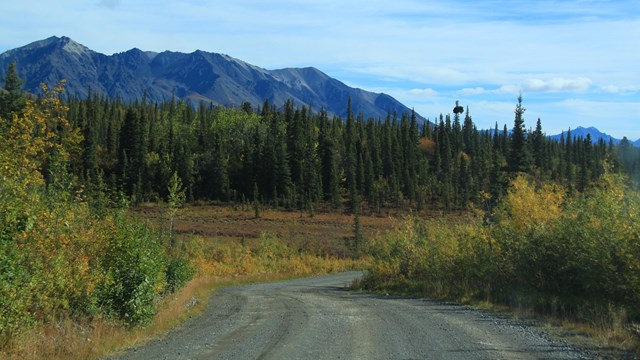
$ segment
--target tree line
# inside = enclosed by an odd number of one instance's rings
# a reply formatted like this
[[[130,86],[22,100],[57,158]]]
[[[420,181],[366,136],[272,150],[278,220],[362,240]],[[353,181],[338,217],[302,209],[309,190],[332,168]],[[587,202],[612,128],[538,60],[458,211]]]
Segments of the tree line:
[[[267,101],[256,107],[248,103],[239,108],[222,107],[202,102],[196,105],[173,99],[161,103],[148,101],[144,95],[139,101],[128,103],[91,92],[85,100],[67,93],[63,100],[68,108],[66,116],[71,126],[80,129],[83,139],[78,150],[65,165],[74,177],[77,186],[130,199],[134,204],[165,199],[170,178],[176,172],[186,188],[188,200],[210,200],[228,202],[258,202],[278,207],[311,211],[321,206],[335,210],[355,210],[380,211],[385,208],[439,209],[446,210],[463,209],[471,205],[490,207],[505,193],[509,180],[519,173],[529,173],[541,180],[556,180],[572,191],[583,192],[609,168],[637,174],[640,170],[638,151],[628,141],[619,146],[599,140],[571,136],[570,132],[558,141],[545,137],[539,118],[534,129],[527,130],[524,123],[524,109],[521,96],[515,106],[514,126],[479,131],[473,122],[470,110],[456,103],[453,114],[441,115],[432,121],[419,122],[415,114],[388,114],[385,119],[366,118],[352,112],[350,100],[345,99],[346,119],[288,101],[283,104],[272,104]],[[20,85],[19,79],[12,81],[9,70],[2,102],[19,108],[21,103],[15,87]],[[47,183],[55,184],[55,169],[43,169]],[[2,112],[10,112],[10,105],[4,105]]]
[[[82,155],[70,164],[75,175],[85,183],[105,182],[109,188],[120,191],[135,203],[165,198],[168,179],[176,171],[185,185],[190,200],[258,201],[292,209],[310,209],[314,206],[326,205],[335,210],[353,208],[356,200],[373,212],[388,207],[436,208],[450,210],[497,200],[504,192],[510,178],[521,172],[534,174],[542,180],[553,179],[576,191],[583,191],[604,173],[606,167],[637,171],[637,150],[628,145],[615,147],[610,143],[568,135],[557,141],[545,137],[539,118],[533,131],[524,129],[522,99],[516,105],[514,127],[485,131],[476,129],[469,110],[439,117],[435,122],[418,123],[415,114],[390,114],[384,119],[365,119],[363,114],[353,114],[347,101],[348,115],[345,119],[287,101],[281,108],[267,102],[256,109],[247,104],[241,109],[220,107],[202,103],[195,107],[187,103],[173,100],[162,103],[152,103],[144,100],[130,104],[93,94],[86,99],[68,98],[69,120],[84,133]]]

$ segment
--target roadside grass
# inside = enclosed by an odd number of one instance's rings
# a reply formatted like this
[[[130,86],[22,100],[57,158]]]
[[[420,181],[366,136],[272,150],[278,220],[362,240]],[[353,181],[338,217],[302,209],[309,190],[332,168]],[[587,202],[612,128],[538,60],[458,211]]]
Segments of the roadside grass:
[[[51,326],[33,329],[17,340],[15,345],[10,353],[0,354],[0,358],[11,360],[62,359],[76,360],[93,359],[101,358],[108,355],[115,355],[120,351],[133,347],[142,345],[149,341],[166,335],[168,331],[178,326],[187,320],[202,313],[216,289],[226,286],[262,281],[272,281],[290,278],[289,274],[276,274],[269,276],[262,274],[248,276],[222,277],[202,276],[192,280],[177,293],[162,300],[157,313],[152,322],[144,326],[129,328],[121,323],[104,319],[95,319],[82,323],[68,319]]]
[[[98,318],[82,323],[69,319],[60,322],[54,325],[33,329],[17,340],[12,352],[1,356],[8,359],[86,359],[97,358],[121,349],[142,343],[158,335],[179,324],[202,311],[214,289],[229,281],[223,279],[199,277],[191,281],[179,292],[162,300],[155,318],[148,325],[129,329],[122,323],[105,319]]]
[[[625,311],[611,307],[596,314],[592,314],[594,320],[589,322],[577,321],[567,316],[559,316],[536,312],[533,308],[525,306],[510,306],[485,301],[469,300],[461,302],[502,315],[523,320],[534,320],[549,333],[568,340],[583,347],[596,350],[601,354],[613,358],[628,358],[630,353],[640,356],[640,325],[635,323],[628,323]]]
[[[452,301],[503,316],[527,322],[534,322],[548,333],[568,341],[581,347],[595,351],[604,358],[619,359],[617,358],[634,359],[640,358],[640,324],[627,322],[626,313],[622,310],[610,308],[599,313],[591,315],[594,320],[589,322],[577,321],[569,316],[552,315],[545,313],[538,312],[532,307],[516,301],[509,305],[494,302],[484,299],[476,299],[465,296],[458,297],[444,296],[435,296],[420,283],[408,281],[399,282],[391,280],[377,283],[376,288],[371,288],[370,280],[364,279],[352,283],[351,290],[369,293],[438,299],[445,301]]]
[[[177,235],[174,246],[180,250],[196,270],[196,276],[178,291],[159,300],[156,314],[151,322],[145,325],[129,328],[121,322],[103,318],[83,319],[66,319],[50,325],[32,328],[16,339],[12,347],[0,353],[0,359],[95,359],[143,344],[152,339],[166,335],[168,331],[202,312],[217,288],[235,284],[274,281],[304,276],[363,269],[369,264],[366,257],[353,258],[349,252],[350,240],[353,233],[353,217],[345,214],[317,211],[312,218],[305,213],[267,209],[262,210],[260,218],[255,220],[252,208],[205,205],[195,206],[189,205],[179,211],[175,225]],[[156,204],[146,204],[131,213],[163,229],[168,229],[164,207]],[[391,228],[396,221],[390,217],[361,216],[363,234],[373,237]]]

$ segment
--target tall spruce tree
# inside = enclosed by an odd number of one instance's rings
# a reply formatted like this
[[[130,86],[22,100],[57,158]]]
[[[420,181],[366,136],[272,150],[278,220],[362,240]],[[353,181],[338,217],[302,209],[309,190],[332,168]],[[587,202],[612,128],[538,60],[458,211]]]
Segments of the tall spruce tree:
[[[509,156],[509,168],[512,173],[529,171],[531,165],[531,161],[523,115],[526,109],[522,108],[522,98],[521,94],[518,98],[518,103],[515,110],[515,114],[514,125],[511,136],[511,144]]]
[[[565,168],[564,172],[566,181],[566,185],[570,193],[574,190],[574,158],[573,139],[570,128],[567,133],[567,138],[565,146],[565,160],[564,162]]]
[[[357,210],[358,201],[357,198],[357,176],[356,131],[356,127],[351,104],[351,98],[348,99],[347,115],[347,119],[344,138],[345,150],[345,170],[348,192],[349,190],[351,212],[355,213]]]
[[[542,131],[541,121],[539,117],[536,123],[535,131],[531,134],[531,141],[533,153],[534,163],[536,167],[540,169],[543,168],[544,162],[544,135]]]
[[[20,116],[24,110],[26,98],[22,90],[23,81],[19,77],[17,73],[17,66],[15,61],[12,61],[8,66],[4,80],[4,89],[0,91],[0,131],[7,127],[11,122],[14,115]]]
[[[322,110],[319,116],[319,130],[318,141],[319,145],[318,149],[319,153],[322,185],[324,199],[329,202],[334,210],[339,207],[339,191],[340,183],[338,165],[338,148],[336,142],[336,136],[332,131],[333,127],[328,118],[326,111]]]

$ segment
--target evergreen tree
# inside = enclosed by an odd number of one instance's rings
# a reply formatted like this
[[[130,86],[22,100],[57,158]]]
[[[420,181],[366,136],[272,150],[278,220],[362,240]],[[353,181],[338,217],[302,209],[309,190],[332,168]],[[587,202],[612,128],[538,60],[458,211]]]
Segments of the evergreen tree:
[[[329,122],[326,112],[324,110],[320,112],[319,125],[319,148],[320,164],[324,199],[330,202],[333,209],[337,209],[340,204],[340,195],[339,190],[340,186],[339,165],[339,156],[337,142],[336,144],[337,136],[333,130],[335,129]]]
[[[511,136],[511,144],[509,156],[509,168],[512,173],[521,172],[527,172],[530,168],[531,162],[523,116],[525,110],[522,106],[522,98],[521,94],[518,98],[518,102],[515,111],[514,127]]]
[[[226,144],[221,134],[217,134],[214,136],[213,147],[213,152],[212,171],[209,183],[211,187],[211,193],[213,197],[218,199],[227,200],[230,192],[229,169],[228,160],[229,162],[228,152]]]
[[[508,129],[506,124],[505,124],[502,131],[499,136],[499,148],[502,155],[506,158],[508,158],[510,152],[509,135]]]
[[[313,204],[319,200],[321,193],[321,178],[319,172],[319,162],[317,149],[318,145],[318,141],[316,129],[313,119],[313,113],[310,108],[304,117],[303,132],[303,181],[301,185],[303,185],[303,199],[306,199],[308,211],[312,208]]]
[[[634,174],[634,167],[636,160],[638,156],[637,151],[633,146],[633,145],[626,136],[622,138],[618,147],[618,155],[621,162],[622,167],[629,173]]]
[[[458,185],[458,202],[462,207],[466,206],[469,202],[471,198],[471,192],[473,179],[472,178],[469,163],[465,154],[461,153],[459,157],[458,165],[459,167],[457,179]]]
[[[442,203],[447,211],[452,207],[453,188],[453,170],[452,151],[450,141],[449,142],[451,129],[449,118],[447,115],[447,122],[443,122],[441,118],[438,128],[438,142],[440,161],[439,178],[441,182],[440,190]]]
[[[17,73],[17,66],[15,61],[12,61],[8,66],[4,80],[4,90],[0,89],[0,131],[6,130],[11,123],[14,115],[21,116],[24,109],[26,99],[22,89],[23,82],[19,77]]]
[[[83,175],[94,180],[98,179],[97,172],[98,174],[98,151],[97,149],[99,140],[98,139],[98,131],[95,118],[89,115],[92,111],[84,106],[81,106],[81,117],[86,119],[83,123],[84,128],[83,131],[84,138],[83,147]]]
[[[354,220],[353,231],[354,229],[354,240],[353,247],[356,253],[360,252],[362,248],[363,242],[363,236],[361,228],[360,219],[359,205],[355,205],[353,210]]]
[[[265,156],[266,163],[265,166],[269,165],[268,177],[269,181],[265,189],[271,189],[272,193],[271,195],[276,201],[279,195],[286,199],[291,190],[291,176],[289,162],[289,156],[287,146],[286,124],[284,123],[282,115],[273,109],[274,111],[264,110],[268,108],[268,101],[263,108],[263,112],[267,111],[266,115],[269,127],[266,141]]]
[[[537,168],[542,169],[544,164],[544,135],[542,129],[540,118],[538,118],[535,131],[532,133],[531,140],[532,147],[533,153],[534,163]]]
[[[348,102],[347,119],[344,138],[345,150],[345,168],[347,187],[349,194],[350,205],[352,213],[357,212],[357,176],[356,131],[354,119],[351,106],[351,100],[349,97]]]
[[[592,146],[591,142],[591,138],[589,134],[587,134],[587,137],[581,142],[580,147],[579,166],[577,184],[577,188],[579,192],[584,192],[588,185],[589,179],[589,166],[588,164],[591,159],[591,150]]]
[[[566,180],[566,185],[569,191],[572,192],[574,185],[574,156],[573,141],[570,128],[567,133],[567,137],[565,146],[564,159],[564,163],[565,167],[564,172]]]
[[[257,183],[253,182],[253,196],[254,214],[254,218],[259,220],[260,216],[260,205],[259,192]]]
[[[469,113],[468,107],[467,109],[462,129],[463,150],[468,156],[475,157],[475,150],[474,146],[475,138],[477,132],[474,125],[471,117]]]
[[[395,177],[396,170],[395,169],[395,164],[393,156],[392,126],[391,119],[391,114],[389,113],[386,118],[385,122],[382,128],[382,156],[383,160],[382,169],[382,174],[385,178],[389,179]]]

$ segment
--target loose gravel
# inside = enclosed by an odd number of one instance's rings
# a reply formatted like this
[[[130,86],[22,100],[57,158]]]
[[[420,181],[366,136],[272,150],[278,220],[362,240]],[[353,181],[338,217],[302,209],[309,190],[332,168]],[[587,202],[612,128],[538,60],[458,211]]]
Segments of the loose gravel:
[[[351,272],[340,274],[281,282],[229,287],[216,292],[202,315],[188,321],[162,338],[113,356],[108,359],[393,359],[592,359],[597,355],[554,338],[535,326],[511,319],[501,317],[465,306],[427,299],[415,299],[355,293],[347,290],[348,285],[363,273]]]

